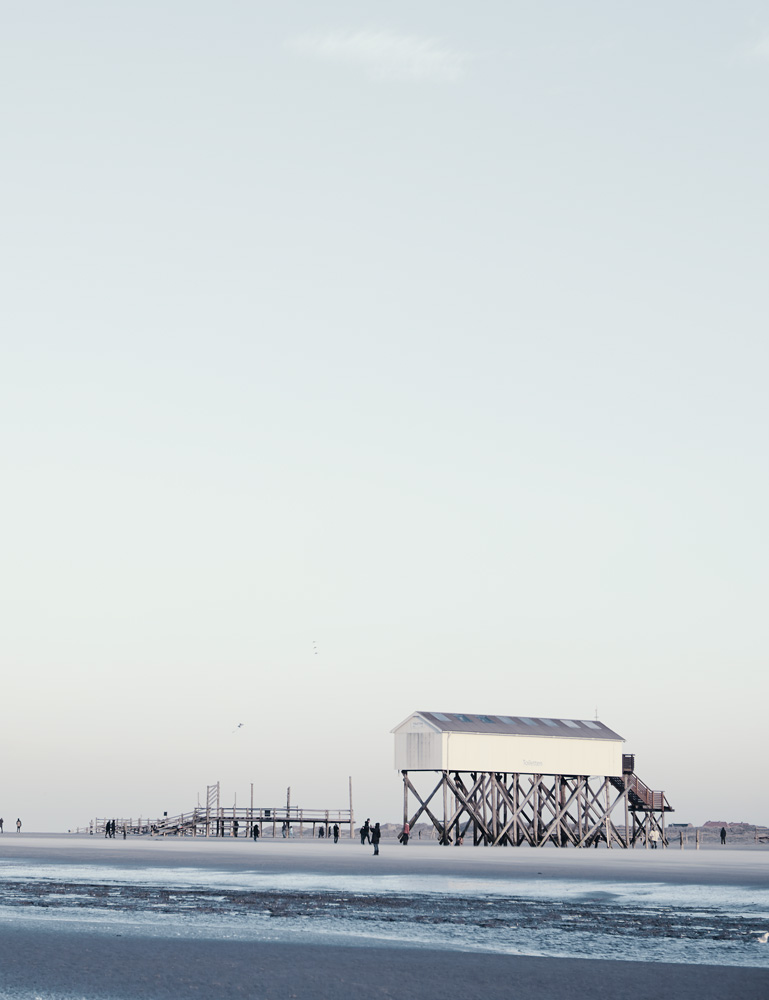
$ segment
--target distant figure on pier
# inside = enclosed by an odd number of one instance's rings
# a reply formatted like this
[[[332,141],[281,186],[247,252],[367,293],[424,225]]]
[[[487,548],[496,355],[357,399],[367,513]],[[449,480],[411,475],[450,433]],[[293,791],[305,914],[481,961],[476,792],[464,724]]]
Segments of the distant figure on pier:
[[[408,843],[410,832],[410,826],[407,820],[404,824],[403,831],[401,837],[401,842],[405,847]]]
[[[3,827],[3,818],[0,817],[0,834],[2,834],[4,832]]]
[[[323,839],[324,835],[324,827],[321,825],[318,830],[318,837]]]
[[[720,839],[721,845],[726,845],[726,838],[727,832],[725,828],[726,827],[722,827],[720,831]],[[1,826],[1,820],[0,823]]]
[[[234,819],[232,825],[233,835],[236,839],[238,837],[239,823],[238,819]]]
[[[281,827],[282,837],[285,839],[287,836],[287,826],[286,822],[283,822]]]
[[[377,856],[379,855],[379,846],[381,834],[380,825],[378,821],[374,827],[371,836],[371,841],[373,845],[374,849],[374,855]]]
[[[17,832],[18,833],[20,833],[22,825],[20,818],[17,818],[16,824]]]
[[[333,833],[334,843],[338,843],[340,830],[338,824],[334,824],[333,829]],[[2,831],[2,821],[0,818],[0,834]]]
[[[260,834],[259,827],[258,823],[254,822],[253,826],[252,835],[254,841],[258,840]]]

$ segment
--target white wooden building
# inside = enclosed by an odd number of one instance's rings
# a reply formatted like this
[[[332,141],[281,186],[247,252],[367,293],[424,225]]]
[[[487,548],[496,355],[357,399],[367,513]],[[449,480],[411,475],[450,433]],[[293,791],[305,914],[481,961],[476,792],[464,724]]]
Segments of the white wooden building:
[[[474,844],[544,846],[547,842],[560,846],[588,847],[604,841],[608,846],[635,847],[659,836],[665,846],[665,812],[673,811],[662,791],[654,791],[635,775],[635,756],[623,753],[624,739],[598,720],[416,711],[392,730],[395,744],[395,766],[402,775],[404,788],[403,819],[412,826],[423,816],[429,818],[442,844],[461,843],[470,835]],[[613,818],[614,811],[624,813],[624,823],[619,827]]]
[[[623,773],[622,748],[624,739],[598,720],[526,717],[416,711],[393,730],[395,738],[395,766],[398,771],[433,770],[437,771],[498,772],[557,775],[595,775],[621,777]]]

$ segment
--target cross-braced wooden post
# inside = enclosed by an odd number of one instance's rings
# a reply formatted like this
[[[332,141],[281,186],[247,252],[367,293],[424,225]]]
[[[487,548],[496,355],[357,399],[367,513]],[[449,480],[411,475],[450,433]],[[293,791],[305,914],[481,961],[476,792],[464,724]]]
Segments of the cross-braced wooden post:
[[[537,848],[549,843],[561,847],[597,847],[600,842],[625,848],[647,843],[651,830],[656,831],[663,846],[667,845],[664,814],[671,810],[663,792],[650,792],[634,775],[613,776],[553,775],[488,772],[428,771],[404,772],[404,823],[409,822],[412,828],[424,815],[433,824],[441,844],[460,843],[471,827],[474,845],[519,846],[524,843]],[[431,775],[438,782],[429,785],[427,794],[418,790],[411,776]],[[613,814],[621,803],[624,811],[624,829],[615,825]],[[442,800],[442,817],[431,804],[439,792]],[[416,810],[410,813],[412,799],[416,801]]]

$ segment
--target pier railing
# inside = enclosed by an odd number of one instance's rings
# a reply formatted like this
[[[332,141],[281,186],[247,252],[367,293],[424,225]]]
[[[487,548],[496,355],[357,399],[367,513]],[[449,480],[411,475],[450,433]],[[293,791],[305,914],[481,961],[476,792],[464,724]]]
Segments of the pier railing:
[[[252,837],[255,824],[259,829],[260,836],[285,837],[317,836],[322,829],[324,837],[331,835],[335,824],[352,836],[354,828],[354,817],[351,810],[306,808],[297,806],[243,807],[235,806],[214,808],[198,807],[189,812],[155,818],[118,818],[114,820],[116,837],[143,835],[159,836]],[[107,825],[112,819],[105,817],[91,820],[90,831],[95,835],[106,836]]]

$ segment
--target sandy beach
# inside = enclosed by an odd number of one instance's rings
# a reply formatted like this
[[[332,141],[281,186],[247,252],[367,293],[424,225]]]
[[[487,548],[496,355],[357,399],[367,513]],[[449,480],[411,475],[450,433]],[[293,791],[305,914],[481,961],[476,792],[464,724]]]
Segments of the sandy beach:
[[[373,860],[370,846],[343,837],[337,845],[319,840],[264,837],[255,843],[249,839],[163,838],[138,837],[109,840],[102,836],[5,833],[0,841],[0,860],[23,859],[40,863],[73,864],[91,863],[122,866],[174,864],[235,871],[258,868],[273,872],[326,872],[330,874],[393,874],[446,875],[506,879],[542,874],[546,878],[616,878],[626,881],[661,881],[669,883],[769,887],[769,847],[688,849],[630,850],[561,850],[553,847],[529,848],[440,847],[433,841],[412,841],[405,850],[394,840],[383,840],[381,855]]]
[[[451,848],[417,842],[407,848],[385,841],[379,858],[358,842],[210,840],[133,838],[126,841],[74,835],[5,834],[0,840],[0,995],[46,1000],[136,1000],[203,995],[217,990],[230,996],[326,998],[354,988],[387,998],[414,991],[428,1000],[450,993],[466,997],[614,995],[632,987],[635,997],[766,997],[769,993],[769,943],[760,943],[761,933],[769,930],[769,851],[745,849],[651,851]]]

